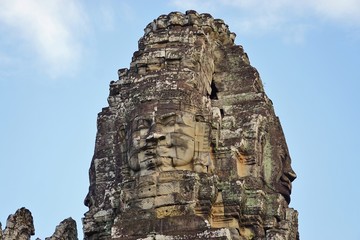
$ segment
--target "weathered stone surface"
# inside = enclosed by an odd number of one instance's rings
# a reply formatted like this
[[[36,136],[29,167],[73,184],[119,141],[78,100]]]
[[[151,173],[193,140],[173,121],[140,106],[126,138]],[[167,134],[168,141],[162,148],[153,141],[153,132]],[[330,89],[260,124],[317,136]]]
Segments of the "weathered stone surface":
[[[56,228],[54,234],[50,237],[44,239],[46,240],[78,240],[77,234],[77,230],[76,221],[74,220],[70,217],[62,221]]]
[[[3,234],[1,221],[0,223],[0,239],[3,239]]]
[[[35,234],[35,231],[33,222],[33,218],[31,213],[28,209],[24,208],[20,208],[13,214],[8,217],[5,229],[4,230],[2,235],[4,235],[0,239],[9,240],[28,240],[32,237],[31,236]]]
[[[27,209],[23,207],[17,210],[15,214],[9,215],[5,229],[2,232],[1,223],[0,224],[0,240],[4,239],[5,240],[30,240],[31,236],[35,234],[35,231],[33,222],[33,218],[31,212]],[[44,239],[48,240],[78,240],[77,235],[76,221],[71,218],[69,218],[62,221],[56,228],[55,233],[50,237]],[[40,237],[35,239],[40,240]]]
[[[144,36],[139,40],[139,49],[134,54],[129,69],[118,70],[119,80],[110,82],[109,106],[99,112],[95,151],[89,171],[91,185],[84,204],[90,208],[83,219],[84,239],[285,239],[298,239],[297,212],[289,207],[292,181],[297,177],[291,167],[291,160],[279,120],[276,116],[271,102],[266,95],[258,72],[251,64],[242,47],[234,44],[235,35],[222,20],[212,18],[209,14],[199,14],[194,11],[188,11],[184,14],[176,12],[160,16],[146,27]]]

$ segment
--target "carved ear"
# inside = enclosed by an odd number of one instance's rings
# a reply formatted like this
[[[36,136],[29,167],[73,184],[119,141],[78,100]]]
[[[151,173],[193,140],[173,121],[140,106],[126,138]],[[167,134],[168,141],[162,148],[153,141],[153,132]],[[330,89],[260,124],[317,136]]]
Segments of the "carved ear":
[[[125,124],[122,124],[119,129],[119,141],[123,142],[124,141],[126,140],[126,128]]]
[[[203,115],[196,115],[195,118],[196,121],[195,126],[195,145],[194,166],[194,170],[198,172],[208,172],[209,170],[209,166],[212,166],[212,162],[210,156],[211,150],[210,141],[210,124],[208,123]]]
[[[209,140],[210,136],[210,127],[209,125],[205,120],[203,116],[197,115],[195,119],[196,119],[195,128],[195,154],[198,153],[205,152],[209,153],[211,149],[210,148],[210,144]]]
[[[220,133],[222,120],[223,115],[222,110],[217,107],[212,107],[212,111],[211,130],[211,140],[215,147],[218,148],[219,146]]]

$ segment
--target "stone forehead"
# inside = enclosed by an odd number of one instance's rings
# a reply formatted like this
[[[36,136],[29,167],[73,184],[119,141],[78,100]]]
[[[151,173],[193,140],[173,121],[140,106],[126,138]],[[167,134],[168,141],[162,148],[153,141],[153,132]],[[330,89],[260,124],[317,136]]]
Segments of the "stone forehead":
[[[187,102],[174,99],[169,99],[167,100],[154,100],[142,102],[137,103],[132,109],[127,112],[126,117],[130,120],[142,115],[146,116],[151,115],[155,116],[156,115],[162,115],[170,113],[175,113],[179,115],[186,114],[191,114],[195,116],[200,115],[205,119],[210,119],[210,113],[208,109],[204,108],[194,105],[188,104]]]
[[[162,15],[149,24],[145,29],[145,34],[139,41],[139,51],[135,52],[129,69],[124,68],[118,71],[119,77],[119,81],[113,82],[110,86],[110,96],[120,94],[122,99],[132,99],[133,102],[140,102],[153,99],[159,99],[175,98],[190,102],[196,105],[201,104],[201,98],[207,94],[210,94],[210,80],[199,72],[199,64],[195,60],[200,61],[204,61],[201,56],[204,54],[204,47],[210,49],[215,48],[214,42],[218,41],[227,44],[234,45],[235,34],[230,32],[227,25],[220,19],[215,19],[208,13],[200,14],[195,11],[191,10],[184,14],[179,12],[172,12],[167,15]],[[202,65],[207,66],[206,72],[213,71],[214,59],[204,59],[209,62]],[[208,34],[213,35],[211,41],[205,39]],[[201,34],[204,40],[198,42]],[[190,98],[184,95],[186,91]]]

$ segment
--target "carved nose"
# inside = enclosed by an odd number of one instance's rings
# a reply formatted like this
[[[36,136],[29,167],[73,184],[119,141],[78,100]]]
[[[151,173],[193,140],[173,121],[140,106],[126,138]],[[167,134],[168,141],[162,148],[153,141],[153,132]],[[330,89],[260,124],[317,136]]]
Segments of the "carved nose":
[[[292,183],[297,177],[296,173],[291,169],[291,170],[285,173],[285,174]]]
[[[147,142],[156,141],[163,140],[165,139],[165,135],[161,134],[154,132],[156,133],[151,133],[147,138],[146,136],[146,140]]]

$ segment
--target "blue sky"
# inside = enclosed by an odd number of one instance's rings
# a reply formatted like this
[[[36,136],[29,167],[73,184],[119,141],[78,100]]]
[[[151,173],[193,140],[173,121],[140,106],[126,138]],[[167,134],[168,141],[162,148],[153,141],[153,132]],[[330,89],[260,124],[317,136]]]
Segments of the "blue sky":
[[[36,237],[44,238],[51,235],[59,222],[71,215],[77,222],[81,236],[81,219],[87,208],[82,204],[88,189],[88,170],[94,149],[97,113],[107,105],[108,83],[117,79],[117,69],[129,66],[134,51],[146,25],[159,15],[175,11],[194,9],[201,13],[208,12],[214,17],[223,19],[237,35],[236,43],[242,45],[249,56],[251,63],[259,71],[267,93],[274,103],[275,110],[281,121],[298,178],[294,181],[291,206],[299,211],[299,227],[301,240],[322,239],[360,239],[360,229],[358,225],[360,191],[358,174],[360,167],[359,151],[360,83],[360,0],[304,0],[300,1],[282,0],[220,0],[216,1],[156,0],[113,1],[57,0],[0,0],[0,105],[1,109],[0,140],[0,182],[1,186],[0,209],[0,219],[4,228],[7,216],[24,206],[32,211],[35,223]]]

